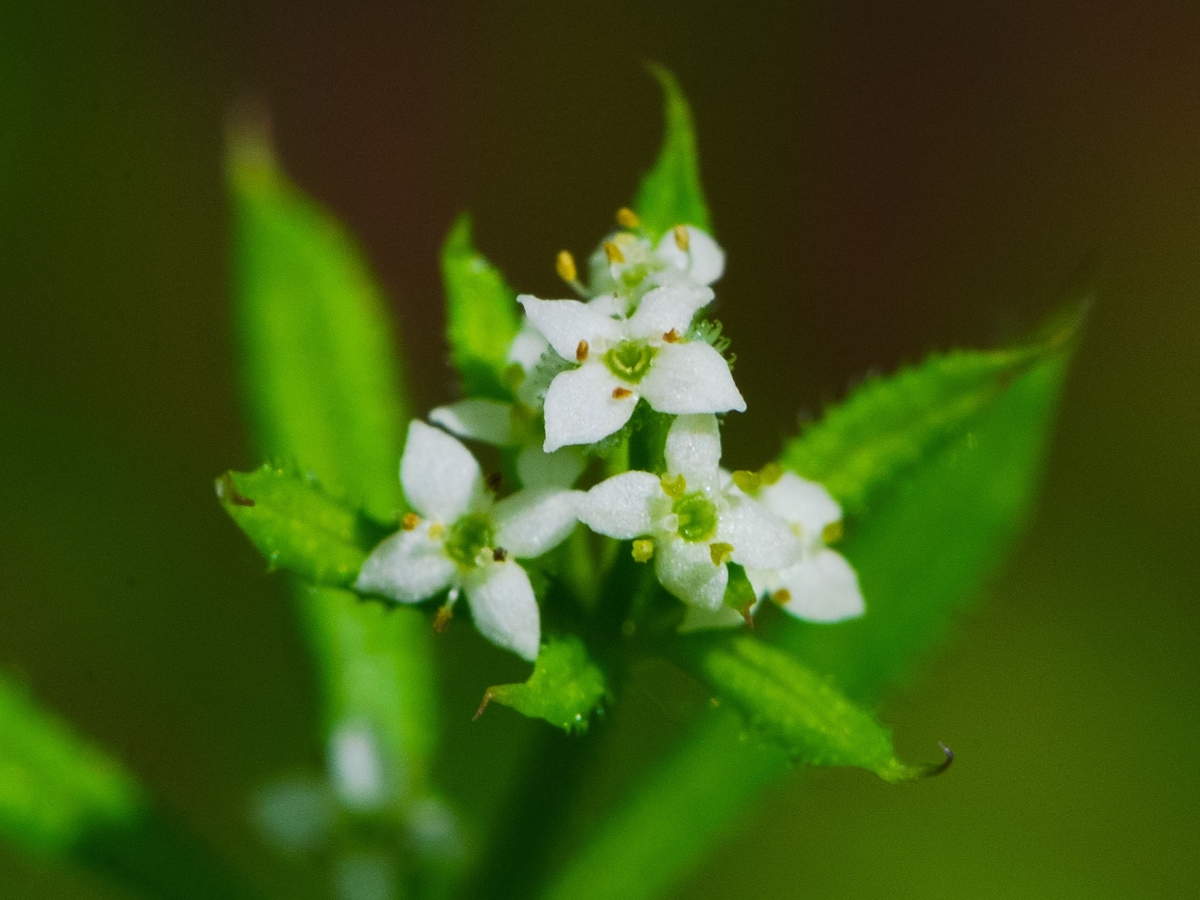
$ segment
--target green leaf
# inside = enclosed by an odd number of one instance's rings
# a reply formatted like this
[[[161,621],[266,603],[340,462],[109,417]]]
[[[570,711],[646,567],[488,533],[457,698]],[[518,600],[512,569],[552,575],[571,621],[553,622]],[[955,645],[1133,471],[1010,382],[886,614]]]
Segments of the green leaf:
[[[790,654],[748,635],[722,636],[690,640],[680,655],[690,663],[689,667],[711,685],[719,699],[732,703],[755,735],[780,747],[792,761],[817,766],[849,766],[865,769],[894,784],[916,780],[943,770],[951,757],[934,766],[909,766],[898,762],[889,733],[828,681],[800,663]]]
[[[784,630],[779,643],[857,702],[871,702],[927,651],[998,563],[1025,519],[1036,491],[1046,441],[1073,344],[1068,340],[1046,344],[1041,358],[1015,373],[982,410],[939,444],[928,444],[927,456],[908,470],[904,487],[880,495],[841,548],[856,567],[868,605],[863,619],[833,626],[794,622]],[[789,771],[785,753],[773,747],[747,746],[739,737],[743,726],[739,715],[719,712],[699,723],[693,734],[645,777],[627,800],[608,818],[544,896],[556,900],[649,900],[673,883],[763,788]]]
[[[311,476],[301,475],[265,465],[252,473],[226,473],[216,481],[217,494],[224,508],[274,568],[284,569],[315,585],[346,587],[352,585],[367,555],[387,533],[387,529],[350,506],[326,493]]]
[[[529,718],[540,718],[569,732],[586,732],[591,714],[600,709],[608,695],[607,681],[601,668],[591,660],[582,641],[572,634],[552,638],[541,648],[532,674],[526,682],[488,687],[475,718],[478,718],[492,701],[513,708]]]
[[[503,275],[473,246],[470,217],[464,213],[455,221],[442,248],[441,265],[447,300],[448,335],[452,359],[462,378],[467,395],[489,397],[502,400],[511,399],[511,394],[504,381],[508,349],[519,328],[516,295],[504,280]]]
[[[255,896],[228,874],[203,845],[152,807],[145,793],[119,763],[75,734],[66,724],[39,706],[20,685],[0,675],[0,836],[28,852],[78,865],[106,878],[163,900],[222,900]]]
[[[821,482],[842,505],[848,516],[862,515],[881,494],[903,483],[911,472],[956,439],[970,431],[1014,380],[1073,341],[1079,323],[1078,314],[1059,325],[1045,338],[1024,346],[994,351],[960,351],[931,355],[923,363],[888,378],[877,378],[862,385],[844,403],[832,409],[785,448],[781,462],[805,478]]]
[[[290,183],[280,171],[261,131],[248,127],[234,133],[230,149],[230,180],[236,217],[236,282],[243,365],[254,432],[261,454],[313,474],[328,492],[362,508],[371,519],[387,523],[404,504],[397,474],[407,413],[384,300],[359,250],[338,222]],[[325,726],[330,733],[342,723],[367,724],[378,736],[400,797],[419,797],[428,790],[428,770],[437,734],[429,627],[417,610],[361,603],[353,594],[338,589],[302,587],[296,592],[321,678]]]
[[[688,103],[674,75],[663,66],[650,65],[650,72],[659,82],[664,92],[665,108],[664,138],[660,153],[653,167],[640,184],[634,204],[643,228],[656,239],[678,224],[692,225],[711,234],[712,228],[700,180],[698,159],[692,114]]]

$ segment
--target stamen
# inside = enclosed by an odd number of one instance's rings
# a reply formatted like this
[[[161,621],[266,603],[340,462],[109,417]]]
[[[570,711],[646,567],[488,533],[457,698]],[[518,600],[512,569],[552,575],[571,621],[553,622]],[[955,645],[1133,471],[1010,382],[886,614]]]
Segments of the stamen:
[[[412,531],[418,526],[420,519],[418,515],[412,512],[408,512],[403,517],[401,521],[401,526],[404,531]]]
[[[568,250],[561,250],[556,257],[556,269],[557,273],[565,282],[570,283],[577,279],[577,269],[573,255]]]
[[[625,258],[619,247],[612,241],[607,241],[602,245],[610,264],[619,264],[625,262]]]
[[[720,566],[729,561],[735,548],[730,544],[721,542],[710,543],[710,556],[714,566]]]
[[[844,533],[843,523],[839,520],[826,525],[822,532],[822,538],[825,544],[829,545],[835,543],[840,540]]]
[[[685,225],[676,225],[673,229],[674,240],[681,251],[688,252],[690,245],[690,235]]]
[[[761,488],[761,476],[757,473],[747,470],[737,470],[732,473],[732,479],[737,487],[747,494],[755,494]]]
[[[762,467],[759,474],[762,484],[768,486],[773,485],[779,481],[784,473],[784,468],[779,462],[770,462]]]
[[[641,563],[647,563],[653,556],[655,548],[653,540],[647,539],[640,539],[634,541],[632,545],[632,556],[635,561]]]
[[[617,211],[616,216],[617,223],[622,227],[628,229],[637,229],[640,225],[640,219],[631,209],[624,207]]]
[[[585,340],[580,340],[576,349],[576,360],[581,363],[585,361],[588,357],[589,349],[589,343]]]
[[[660,483],[664,492],[670,497],[677,499],[681,498],[686,494],[687,488],[687,484],[684,475],[678,474],[672,478],[665,475],[660,479]]]
[[[508,557],[508,551],[501,547],[493,548],[492,556],[493,562],[502,563],[506,561]]]
[[[676,329],[672,328],[671,330],[663,334],[663,340],[668,343],[676,343],[681,340],[681,336]]]
[[[632,395],[632,390],[622,387],[613,388],[612,395],[613,399],[621,400],[627,398]]]
[[[775,604],[782,606],[786,605],[792,599],[790,591],[786,589],[780,589],[771,593],[769,597]]]
[[[451,603],[448,602],[439,609],[434,619],[433,628],[436,634],[444,634],[453,616],[453,608]]]
[[[446,530],[444,523],[436,522],[430,526],[428,534],[431,539],[437,539],[443,536]]]

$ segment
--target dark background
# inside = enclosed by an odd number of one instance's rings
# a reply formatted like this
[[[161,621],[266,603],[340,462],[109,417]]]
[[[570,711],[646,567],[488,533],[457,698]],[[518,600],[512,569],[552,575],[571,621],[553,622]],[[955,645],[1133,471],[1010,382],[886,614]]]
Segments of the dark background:
[[[940,737],[960,754],[951,775],[913,788],[893,788],[859,772],[829,771],[780,783],[678,889],[677,897],[1182,898],[1197,889],[1200,779],[1193,755],[1200,740],[1196,445],[1200,432],[1200,7],[1187,3],[1040,3],[1012,3],[224,3],[4,3],[0,23],[0,665],[25,677],[39,696],[120,755],[224,850],[282,886],[298,877],[259,847],[247,823],[247,795],[264,779],[318,760],[313,682],[284,594],[214,502],[211,478],[225,468],[254,465],[240,412],[230,326],[229,215],[222,177],[222,124],[232,101],[251,94],[271,107],[280,154],[298,182],[333,209],[361,238],[400,320],[417,409],[451,397],[435,251],[457,210],[474,210],[479,244],[520,289],[554,296],[553,254],[562,247],[587,252],[652,160],[660,137],[660,98],[642,63],[653,58],[673,67],[693,101],[713,221],[730,258],[719,310],[738,353],[738,379],[753,414],[730,419],[726,458],[733,466],[760,464],[796,424],[869,370],[889,371],[930,349],[993,344],[1019,333],[1081,287],[1099,295],[1065,397],[1040,511],[1008,568],[944,652],[884,707],[903,751],[920,757]],[[464,632],[442,653],[451,734],[442,767],[461,802],[501,790],[483,748],[525,739],[525,725],[503,709],[467,728],[479,692],[510,669]],[[120,897],[0,851],[0,898]],[[650,702],[633,698],[625,715],[654,731]]]

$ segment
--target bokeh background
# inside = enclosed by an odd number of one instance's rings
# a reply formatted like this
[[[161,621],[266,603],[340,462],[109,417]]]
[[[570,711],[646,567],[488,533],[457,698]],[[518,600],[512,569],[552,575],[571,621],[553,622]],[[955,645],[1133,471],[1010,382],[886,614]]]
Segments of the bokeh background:
[[[997,344],[1031,326],[1058,301],[1092,287],[1098,297],[1068,386],[1038,512],[1010,563],[953,638],[882,710],[904,752],[922,759],[940,738],[960,755],[951,774],[910,788],[893,788],[859,772],[802,773],[775,787],[675,891],[681,897],[1181,898],[1198,890],[1200,834],[1200,568],[1196,555],[1200,415],[1200,7],[1193,3],[1014,2],[889,4],[664,2],[342,3],[5,2],[0,18],[0,663],[136,770],[218,846],[269,883],[300,891],[302,868],[267,853],[248,824],[248,798],[261,781],[320,761],[311,673],[284,592],[213,501],[212,476],[254,463],[241,414],[230,325],[229,214],[222,173],[223,125],[231,103],[249,95],[269,104],[280,154],[294,177],[356,231],[392,300],[419,409],[451,397],[435,252],[456,211],[474,210],[478,244],[523,290],[555,295],[554,252],[589,249],[656,153],[661,99],[642,62],[656,58],[674,68],[695,105],[706,188],[730,265],[719,296],[751,412],[726,428],[727,456],[736,466],[760,463],[796,425],[863,375],[917,360],[927,349]],[[441,770],[455,799],[484,807],[503,792],[506,769],[481,748],[521,745],[529,728],[504,709],[469,725],[481,688],[512,674],[511,664],[459,628],[441,653],[449,736]],[[0,898],[118,898],[124,895],[0,850]],[[618,758],[636,759],[678,724],[650,698],[629,699]]]

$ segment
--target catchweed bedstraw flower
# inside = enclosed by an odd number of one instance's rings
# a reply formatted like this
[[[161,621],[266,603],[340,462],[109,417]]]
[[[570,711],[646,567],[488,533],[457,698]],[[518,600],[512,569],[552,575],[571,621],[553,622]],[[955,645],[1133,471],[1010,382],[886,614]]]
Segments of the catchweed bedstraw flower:
[[[638,561],[654,560],[656,574],[663,587],[686,603],[709,610],[722,609],[729,578],[727,563],[762,569],[786,568],[800,558],[801,544],[787,525],[757,501],[736,489],[720,469],[721,444],[717,420],[714,415],[687,415],[676,418],[667,435],[665,447],[666,473],[661,476],[642,471],[629,471],[610,478],[589,490],[578,516],[592,530],[618,539],[636,539],[632,550]]]
[[[413,512],[406,515],[402,529],[379,544],[364,563],[355,586],[359,591],[380,595],[402,603],[416,603],[449,589],[443,617],[464,592],[478,631],[494,643],[532,661],[537,657],[540,640],[540,614],[529,576],[516,560],[540,557],[563,541],[573,530],[582,493],[553,487],[526,489],[496,503],[473,456],[457,439],[420,421],[411,422],[399,472],[404,492]]]

